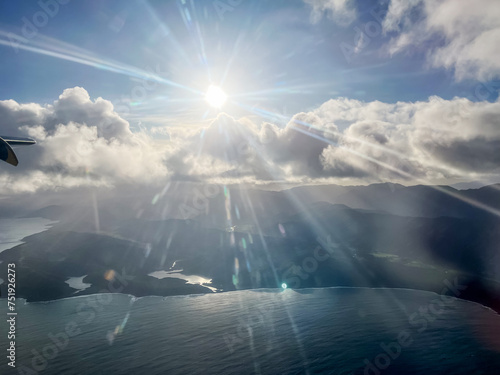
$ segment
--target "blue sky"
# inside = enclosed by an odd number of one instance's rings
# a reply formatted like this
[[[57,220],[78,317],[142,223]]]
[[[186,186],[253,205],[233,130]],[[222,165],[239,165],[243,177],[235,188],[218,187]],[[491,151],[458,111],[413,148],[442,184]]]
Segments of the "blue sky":
[[[382,49],[392,35],[385,35],[372,24],[377,21],[372,12],[383,15],[389,4],[381,1],[375,8],[372,1],[356,1],[357,17],[350,25],[340,25],[325,16],[315,23],[311,22],[311,6],[300,0],[272,1],[243,1],[233,8],[228,2],[196,1],[117,1],[95,2],[71,1],[58,7],[58,11],[26,44],[36,44],[44,35],[77,46],[105,61],[116,61],[146,71],[149,67],[160,72],[163,77],[196,90],[204,91],[211,81],[219,84],[227,68],[227,77],[222,86],[230,94],[245,94],[237,99],[245,105],[291,114],[311,109],[331,98],[344,97],[366,101],[378,100],[388,102],[425,100],[433,94],[449,100],[456,96],[476,99],[473,94],[478,80],[468,79],[457,83],[451,70],[427,67],[426,50],[402,53],[391,57]],[[118,104],[122,98],[130,96],[137,82],[133,77],[30,52],[2,45],[0,99],[13,99],[19,102],[51,102],[67,87],[82,86],[94,97],[104,97]],[[142,108],[138,102],[134,114],[153,109],[157,113],[168,115],[197,97],[190,92],[163,85],[147,92],[148,105]],[[23,17],[32,22],[35,15],[42,10],[36,1],[2,2],[0,6],[0,26],[2,30],[22,35]],[[347,59],[341,46],[355,46],[359,38],[358,30],[365,30],[367,24],[371,25],[373,36],[359,53]],[[170,99],[180,100],[171,108]],[[492,93],[487,100],[496,100],[496,94]],[[191,22],[186,18],[186,11],[192,17]],[[260,95],[244,95],[256,92]]]
[[[475,180],[487,182],[499,180],[500,114],[500,9],[496,0],[445,0],[438,2],[431,0],[240,0],[100,1],[46,0],[0,3],[0,134],[27,135],[37,139],[38,145],[24,152],[24,161],[17,170],[0,170],[0,182],[16,191],[33,191],[61,186],[114,186],[124,183],[163,183],[169,179],[185,179],[221,183],[316,183],[361,184],[389,181],[403,183],[444,184]],[[220,108],[211,107],[204,97],[210,85],[219,86],[229,98]],[[26,181],[11,178],[22,173]],[[109,164],[101,163],[103,153]]]

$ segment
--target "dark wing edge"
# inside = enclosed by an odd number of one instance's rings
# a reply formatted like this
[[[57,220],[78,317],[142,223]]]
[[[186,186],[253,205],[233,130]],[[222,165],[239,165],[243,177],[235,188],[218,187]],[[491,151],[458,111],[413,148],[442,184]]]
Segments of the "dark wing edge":
[[[4,139],[0,137],[0,160],[2,160],[14,166],[18,166],[18,159],[10,145]]]

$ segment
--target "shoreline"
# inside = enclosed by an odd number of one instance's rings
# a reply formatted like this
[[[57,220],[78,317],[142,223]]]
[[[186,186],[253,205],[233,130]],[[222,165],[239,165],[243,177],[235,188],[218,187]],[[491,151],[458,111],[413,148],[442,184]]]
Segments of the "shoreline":
[[[159,295],[151,294],[138,296],[128,293],[95,293],[83,294],[58,298],[49,300],[37,299],[30,300],[24,297],[18,297],[17,300],[24,300],[24,305],[35,303],[46,304],[64,300],[104,294],[108,294],[126,296],[136,300],[149,297],[163,298],[176,297],[174,298],[185,297],[201,296],[244,291],[267,292],[277,293],[275,292],[282,292],[286,289],[278,288],[264,287],[262,288],[254,288],[222,291],[206,293],[191,293],[187,294]],[[431,293],[437,296],[444,295],[430,290],[416,289],[401,287],[378,287],[356,286],[327,286],[323,287],[308,287],[293,289],[288,287],[287,289],[300,293],[300,291],[304,290],[337,289],[361,289],[384,290],[401,290]],[[477,297],[476,299],[447,295],[448,298],[453,298],[467,302],[476,304],[497,314],[500,315],[500,308],[495,309],[495,307],[498,303],[498,299],[492,299],[490,303],[484,303],[487,301],[480,301]],[[0,297],[0,301],[8,299]]]

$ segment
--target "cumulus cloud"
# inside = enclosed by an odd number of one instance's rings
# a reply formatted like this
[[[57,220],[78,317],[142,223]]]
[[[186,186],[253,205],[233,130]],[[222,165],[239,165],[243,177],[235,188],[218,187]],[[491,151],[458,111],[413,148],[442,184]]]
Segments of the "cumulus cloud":
[[[314,178],[325,176],[325,171],[321,162],[320,157],[323,151],[329,144],[337,141],[338,137],[338,130],[335,124],[320,119],[313,113],[299,113],[293,117],[283,129],[279,129],[275,127],[270,127],[266,130],[270,139],[263,145],[265,155],[276,163],[283,166],[288,167],[289,173],[298,176],[306,176]]]
[[[22,162],[19,168],[6,169],[2,168],[0,175],[5,191],[20,192],[28,192],[59,187],[72,187],[84,185],[105,186],[113,186],[124,181],[146,183],[156,178],[167,176],[168,172],[164,162],[166,150],[160,150],[153,139],[142,133],[132,133],[129,128],[129,123],[114,112],[112,103],[101,98],[92,101],[87,91],[79,87],[64,90],[55,103],[43,106],[38,104],[20,104],[13,100],[0,101],[0,127],[4,135],[28,135],[35,138],[39,144],[28,148],[24,148],[19,152]]]
[[[323,177],[325,172],[319,156],[330,142],[336,142],[338,129],[334,124],[323,124],[314,113],[299,113],[292,118],[284,128],[265,122],[258,126],[246,119],[237,120],[225,114],[220,115],[207,127],[194,136],[190,137],[188,145],[184,147],[194,151],[204,157],[208,157],[218,161],[221,168],[227,168],[219,175],[227,177],[249,177],[255,182],[259,180],[265,181]]]
[[[356,11],[352,0],[304,0],[306,4],[310,5],[312,8],[311,18],[313,22],[318,22],[325,13],[332,19],[336,22],[341,25],[348,25],[353,22],[356,18]]]
[[[412,103],[402,102],[391,104],[374,101],[366,103],[355,100],[344,99],[330,100],[313,112],[323,121],[327,120],[343,124],[345,128],[340,138],[338,147],[330,146],[322,152],[322,162],[325,169],[335,171],[340,176],[366,177],[390,180],[396,179],[414,181],[425,180],[430,182],[449,181],[455,178],[476,178],[497,176],[500,172],[500,160],[496,152],[500,139],[500,102],[473,102],[464,98],[455,98],[449,101],[438,97],[432,97],[425,101]]]
[[[432,66],[454,69],[455,77],[460,80],[471,78],[482,80],[490,80],[500,75],[500,8],[497,0],[479,0],[475,1],[461,0],[391,0],[387,14],[383,24],[385,32],[398,32],[397,36],[393,37],[390,44],[390,52],[394,54],[410,49],[425,48],[428,53],[429,62]]]
[[[111,103],[101,98],[92,101],[84,88],[67,89],[54,103],[49,105],[21,104],[11,100],[0,102],[0,111],[4,114],[2,128],[14,135],[26,134],[35,138],[39,144],[19,150],[21,162],[18,168],[1,165],[0,177],[4,192],[34,192],[39,190],[88,186],[116,187],[124,184],[158,186],[173,180],[234,183],[266,183],[272,181],[300,183],[367,183],[385,181],[416,183],[451,183],[465,179],[496,179],[500,174],[500,102],[473,102],[464,98],[445,99],[432,97],[425,101],[391,103],[358,101],[344,98],[332,99],[311,112],[295,114],[284,127],[267,122],[255,123],[245,118],[237,119],[222,113],[208,124],[194,128],[180,126],[163,129],[169,139],[156,139],[147,133],[130,131],[128,123],[115,112]]]
[[[73,87],[75,88],[66,89],[53,104],[43,106],[34,103],[20,104],[13,100],[0,101],[0,126],[6,133],[17,132],[20,126],[25,126],[29,127],[38,126],[42,126],[47,132],[53,132],[58,125],[73,122],[96,127],[99,136],[108,139],[125,139],[131,135],[128,122],[120,117],[114,110],[111,102],[98,97],[95,101],[91,100],[86,90],[80,87]]]
[[[227,168],[233,177],[251,177],[257,180],[285,180],[297,182],[312,182],[320,180],[358,182],[392,181],[414,183],[449,183],[462,179],[486,179],[498,177],[500,170],[500,159],[497,152],[500,140],[500,102],[473,102],[464,98],[445,99],[432,97],[425,101],[413,102],[385,103],[377,101],[365,102],[343,98],[329,100],[312,112],[296,114],[283,128],[265,122],[258,126],[222,114],[210,126],[191,138],[189,147],[200,155],[218,160],[222,169]],[[229,176],[226,170],[222,175]]]

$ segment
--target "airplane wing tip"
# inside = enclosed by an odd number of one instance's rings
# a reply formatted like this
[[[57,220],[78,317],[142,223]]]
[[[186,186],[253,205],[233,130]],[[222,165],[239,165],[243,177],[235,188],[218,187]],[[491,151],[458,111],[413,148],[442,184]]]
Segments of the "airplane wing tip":
[[[15,153],[9,144],[4,139],[0,137],[0,160],[2,160],[14,166],[17,166],[19,162]]]

